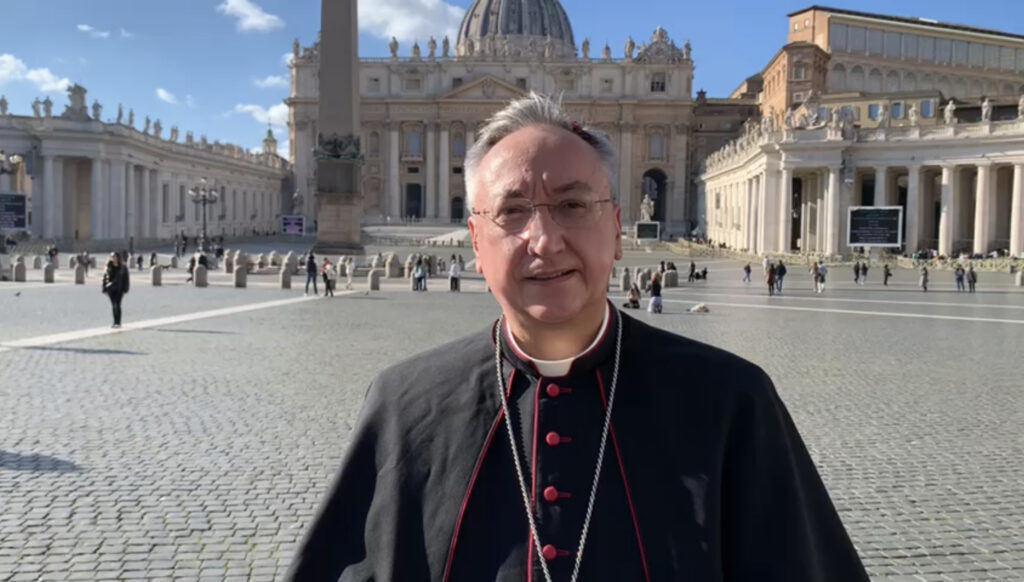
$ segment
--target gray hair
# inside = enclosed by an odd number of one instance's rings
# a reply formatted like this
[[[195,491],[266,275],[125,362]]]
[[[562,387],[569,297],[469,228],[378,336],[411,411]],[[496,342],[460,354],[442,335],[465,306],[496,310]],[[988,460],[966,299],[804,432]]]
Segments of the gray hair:
[[[493,115],[479,132],[477,140],[467,153],[464,165],[464,176],[467,194],[467,206],[472,209],[476,187],[473,178],[482,160],[500,141],[519,130],[531,126],[550,126],[557,127],[576,134],[595,150],[607,175],[612,199],[617,200],[615,184],[617,157],[613,146],[603,133],[578,125],[563,111],[559,103],[546,96],[531,91],[528,96],[511,101],[507,106]]]

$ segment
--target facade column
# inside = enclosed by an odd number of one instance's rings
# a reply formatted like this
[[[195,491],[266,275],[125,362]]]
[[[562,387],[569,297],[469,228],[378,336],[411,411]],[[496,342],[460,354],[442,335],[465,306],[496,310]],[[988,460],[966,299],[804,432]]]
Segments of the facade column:
[[[755,238],[755,231],[756,217],[755,213],[754,182],[753,178],[748,177],[744,183],[744,196],[746,207],[744,231],[745,235],[745,246],[748,252],[754,251],[756,245]]]
[[[825,254],[832,256],[837,255],[839,251],[839,238],[840,198],[841,166],[834,166],[829,168],[829,175],[828,188],[826,196],[826,218],[827,224],[825,242]]]
[[[400,163],[400,157],[399,150],[400,142],[398,126],[397,122],[391,122],[390,128],[388,134],[388,169],[389,215],[393,217],[397,222],[401,223],[404,213],[402,208],[401,193],[401,187],[399,175]]]
[[[983,254],[987,252],[990,238],[989,223],[989,212],[993,205],[992,198],[993,168],[991,164],[978,164],[977,169],[973,245],[973,252]]]
[[[437,214],[437,148],[435,143],[436,139],[436,123],[431,121],[426,124],[425,140],[424,145],[424,159],[426,168],[424,192],[425,196],[425,206],[424,219],[436,218]]]
[[[921,189],[922,182],[920,178],[922,170],[921,166],[909,166],[908,171],[908,181],[905,224],[905,235],[904,246],[910,256],[918,249],[920,244],[921,220],[922,216],[921,209],[922,196]]]
[[[632,154],[633,136],[631,124],[627,122],[620,122],[620,146],[619,151],[621,155],[619,159],[619,192],[620,202],[624,209],[623,223],[632,225],[640,217],[636,214],[640,200],[634,200],[632,177],[633,152]]]
[[[439,211],[438,215],[447,222],[450,221],[450,179],[451,173],[449,137],[449,128],[446,124],[442,124],[440,131],[438,173],[439,171],[438,190]]]
[[[90,228],[89,239],[94,240],[98,240],[102,238],[106,238],[106,234],[104,230],[103,214],[105,209],[104,200],[105,193],[103,187],[102,174],[103,162],[101,158],[95,157],[91,161],[90,218]]]
[[[33,192],[33,198],[38,202],[34,202],[34,221],[38,222],[40,227],[36,229],[37,233],[46,238],[56,238],[60,230],[58,223],[57,213],[60,206],[61,191],[57,187],[55,169],[56,156],[46,155],[43,161],[43,182],[41,192]]]
[[[757,215],[758,228],[756,250],[757,254],[761,255],[768,252],[769,239],[767,231],[770,223],[766,184],[766,173],[762,173],[755,178],[755,184],[758,208],[758,217]]]
[[[1015,164],[1013,168],[1012,193],[1010,219],[1010,237],[1009,252],[1011,256],[1017,256],[1024,251],[1024,198],[1024,164]]]
[[[810,208],[809,200],[812,189],[812,185],[815,181],[813,178],[814,174],[808,175],[804,174],[801,179],[800,227],[800,239],[799,248],[800,252],[806,254],[810,248],[809,240],[810,224],[809,216]]]
[[[137,208],[137,230],[139,238],[147,238],[152,236],[150,229],[150,225],[152,221],[153,208],[155,208],[151,201],[153,196],[151,185],[151,171],[144,167],[140,167],[141,179],[140,189],[138,198],[139,204]]]
[[[138,223],[139,219],[138,212],[138,191],[136,179],[136,165],[131,163],[127,163],[126,168],[125,199],[126,203],[125,208],[125,221],[126,227],[125,234],[125,238],[134,237],[138,237]]]
[[[110,222],[108,235],[112,238],[121,239],[126,238],[126,183],[126,161],[110,161],[110,185],[111,203],[109,209]]]
[[[793,173],[791,168],[783,167],[781,170],[780,206],[779,219],[779,252],[786,253],[790,252],[791,248],[792,232],[792,210],[793,188]]]
[[[764,247],[763,252],[775,252],[780,237],[778,232],[779,224],[778,215],[779,217],[780,188],[777,170],[767,168],[763,174],[764,208],[765,220]]]
[[[952,253],[955,215],[954,183],[957,174],[953,166],[943,166],[941,178],[941,206],[938,239],[938,254],[949,257]]]
[[[888,181],[887,166],[876,166],[875,169],[874,198],[873,205],[877,207],[880,206],[886,206],[888,199]]]

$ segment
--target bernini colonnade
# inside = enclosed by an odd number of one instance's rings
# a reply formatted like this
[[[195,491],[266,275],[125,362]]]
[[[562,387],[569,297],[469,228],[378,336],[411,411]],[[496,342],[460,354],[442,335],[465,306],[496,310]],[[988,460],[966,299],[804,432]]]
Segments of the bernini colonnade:
[[[1024,252],[1024,118],[1008,121],[888,128],[860,129],[836,123],[814,129],[774,128],[771,122],[750,125],[745,134],[709,157],[700,185],[705,197],[707,235],[714,243],[758,253],[797,253],[833,256],[847,254],[847,217],[850,206],[903,206],[904,212],[903,238],[908,255],[919,249],[936,249],[941,255],[984,254],[1007,248],[1014,257]]]

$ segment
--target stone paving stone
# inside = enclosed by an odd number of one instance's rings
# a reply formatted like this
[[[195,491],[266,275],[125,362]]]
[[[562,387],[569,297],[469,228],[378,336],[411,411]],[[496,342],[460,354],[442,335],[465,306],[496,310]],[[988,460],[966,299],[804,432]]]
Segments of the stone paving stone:
[[[86,572],[96,579],[225,579],[229,572],[247,580],[280,580],[341,459],[367,385],[375,372],[404,355],[483,328],[498,314],[493,299],[467,282],[463,295],[432,291],[416,295],[396,290],[303,302],[281,308],[111,335],[38,349],[0,351],[0,399],[4,404],[4,429],[0,434],[0,580],[66,579]],[[631,313],[654,324],[736,352],[765,368],[774,380],[874,581],[1024,580],[1024,466],[1019,441],[1024,412],[1019,405],[1021,325],[715,306],[706,317],[682,313],[685,306],[701,301],[765,306],[770,300],[727,274],[738,265],[715,263],[709,284],[666,291],[666,313],[659,317]],[[856,288],[837,277],[825,296],[812,297],[805,277],[791,269],[787,294],[769,305],[1024,320],[1024,295],[999,283],[970,298],[942,291],[942,273],[925,299],[901,271],[888,291],[878,285]],[[94,288],[59,287],[24,292],[23,307],[0,332],[1,340],[106,324],[104,299]],[[299,296],[301,291],[212,289],[197,306],[194,289],[178,285],[157,289],[141,286],[126,313],[143,318]],[[315,371],[326,358],[346,373],[327,383]],[[52,308],[54,317],[41,322],[32,311]],[[653,264],[659,257],[633,255],[627,259]]]

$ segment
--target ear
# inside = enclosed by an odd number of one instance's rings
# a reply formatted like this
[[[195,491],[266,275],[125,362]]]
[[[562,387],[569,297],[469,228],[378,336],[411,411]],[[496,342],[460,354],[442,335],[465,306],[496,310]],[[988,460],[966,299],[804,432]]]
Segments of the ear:
[[[467,224],[471,237],[471,241],[476,260],[475,261],[475,270],[482,275],[483,274],[482,263],[479,248],[479,243],[478,239],[479,233],[476,223],[477,215],[471,215],[467,220]]]
[[[615,257],[616,262],[621,259],[623,255],[622,246],[622,234],[621,211],[621,207],[617,203],[615,206],[615,234],[616,238]]]

